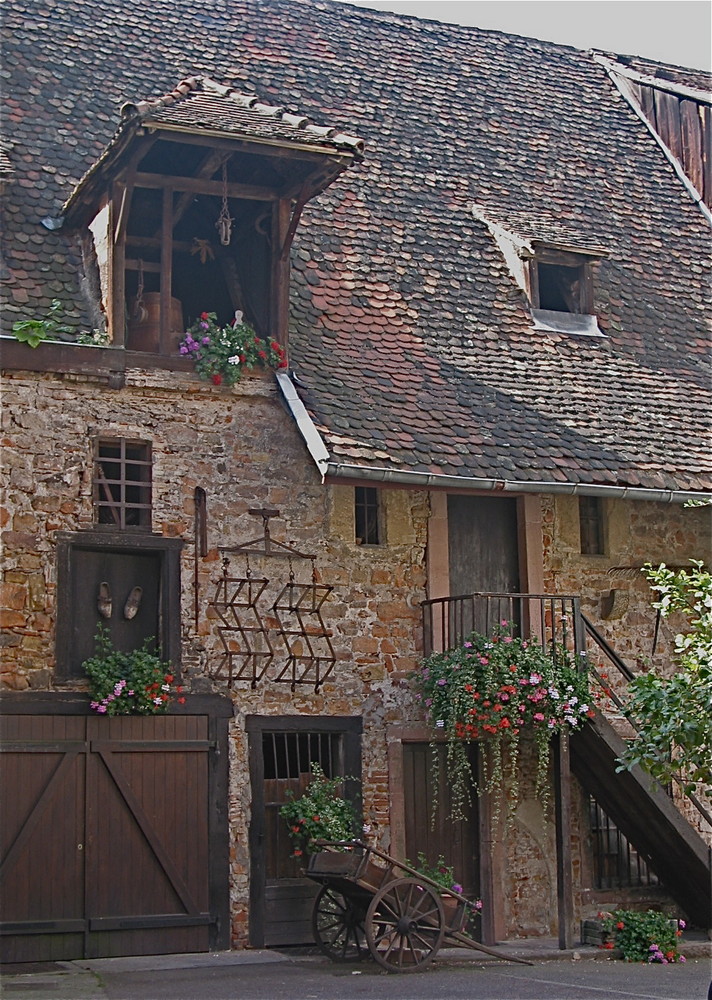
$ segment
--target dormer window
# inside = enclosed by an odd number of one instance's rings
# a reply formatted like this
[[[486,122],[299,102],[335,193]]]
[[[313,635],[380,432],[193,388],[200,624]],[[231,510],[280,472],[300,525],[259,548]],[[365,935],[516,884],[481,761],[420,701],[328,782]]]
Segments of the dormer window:
[[[594,313],[593,296],[593,277],[590,255],[543,246],[537,246],[529,263],[530,298],[535,329],[583,335],[603,336]]]
[[[325,188],[363,151],[363,141],[277,108],[204,77],[190,77],[162,97],[123,105],[120,130],[65,204],[65,222],[85,233],[85,258],[97,265],[86,284],[98,287],[99,308],[106,317],[111,345],[179,361],[179,345],[186,329],[204,312],[216,313],[219,325],[227,325],[239,309],[259,336],[287,347],[289,250],[301,212],[307,202]]]

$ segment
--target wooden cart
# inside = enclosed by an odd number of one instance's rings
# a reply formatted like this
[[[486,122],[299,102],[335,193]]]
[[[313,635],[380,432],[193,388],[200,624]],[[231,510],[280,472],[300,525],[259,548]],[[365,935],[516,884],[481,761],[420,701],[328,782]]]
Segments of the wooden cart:
[[[323,952],[334,961],[342,962],[359,960],[369,954],[389,972],[412,972],[424,970],[435,957],[442,946],[471,948],[504,960],[531,965],[523,959],[503,954],[477,942],[464,931],[468,916],[477,910],[473,903],[460,893],[448,891],[413,868],[358,840],[348,842],[321,843],[319,852],[311,855],[306,875],[323,885],[315,900],[312,921],[315,941]]]

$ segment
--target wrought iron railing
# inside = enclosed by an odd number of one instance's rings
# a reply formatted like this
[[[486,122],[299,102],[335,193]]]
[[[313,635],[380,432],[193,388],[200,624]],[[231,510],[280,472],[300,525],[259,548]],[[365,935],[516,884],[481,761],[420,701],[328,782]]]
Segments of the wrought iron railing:
[[[508,630],[513,636],[527,639],[536,637],[546,651],[551,651],[553,657],[562,648],[577,655],[585,650],[585,634],[579,599],[573,596],[494,593],[478,593],[467,595],[433,599],[423,602],[423,628],[425,653],[442,652],[460,645],[473,631],[490,635],[497,627]]]

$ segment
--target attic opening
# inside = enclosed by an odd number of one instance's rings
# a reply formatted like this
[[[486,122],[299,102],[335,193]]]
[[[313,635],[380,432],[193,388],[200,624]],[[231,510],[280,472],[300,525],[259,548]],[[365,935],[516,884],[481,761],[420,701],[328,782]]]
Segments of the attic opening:
[[[163,97],[123,105],[121,126],[105,151],[79,183],[65,206],[65,221],[86,233],[87,288],[96,289],[112,345],[161,356],[178,356],[185,330],[204,312],[216,314],[219,325],[229,324],[238,309],[260,337],[287,345],[288,315],[289,248],[305,203],[325,188],[363,151],[362,141],[239,93],[208,78],[189,77]]]
[[[594,282],[591,258],[584,253],[560,250],[539,245],[529,261],[529,292],[535,329],[576,334],[602,336],[594,311]]]

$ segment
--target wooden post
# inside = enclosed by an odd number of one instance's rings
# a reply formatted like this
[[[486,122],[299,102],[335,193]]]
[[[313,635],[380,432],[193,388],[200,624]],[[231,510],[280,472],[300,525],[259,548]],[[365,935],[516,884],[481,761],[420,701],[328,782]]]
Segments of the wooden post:
[[[568,733],[563,732],[553,745],[554,757],[555,810],[556,822],[557,891],[559,948],[563,950],[573,948],[573,898],[571,836],[571,788],[569,742]]]
[[[112,193],[109,228],[112,246],[109,256],[109,279],[111,292],[108,304],[107,324],[110,341],[113,347],[124,347],[126,334],[125,271],[126,228],[125,221],[126,203],[129,196],[125,187],[117,186]],[[123,216],[120,209],[123,204]]]
[[[162,219],[161,257],[160,286],[160,321],[159,352],[163,355],[171,354],[170,336],[172,292],[173,224],[173,189],[169,186],[163,190]]]
[[[270,312],[271,335],[288,351],[289,284],[290,266],[289,254],[283,255],[281,251],[289,229],[290,213],[290,203],[288,199],[282,199],[273,205],[272,216],[272,258]]]
[[[494,890],[494,853],[492,792],[483,792],[478,799],[479,849],[479,866],[480,892],[483,905],[481,921],[482,944],[493,945],[497,943],[497,915],[494,909],[500,910],[501,906]],[[477,746],[477,779],[479,788],[484,786],[484,763],[483,756],[486,750],[481,744]]]

